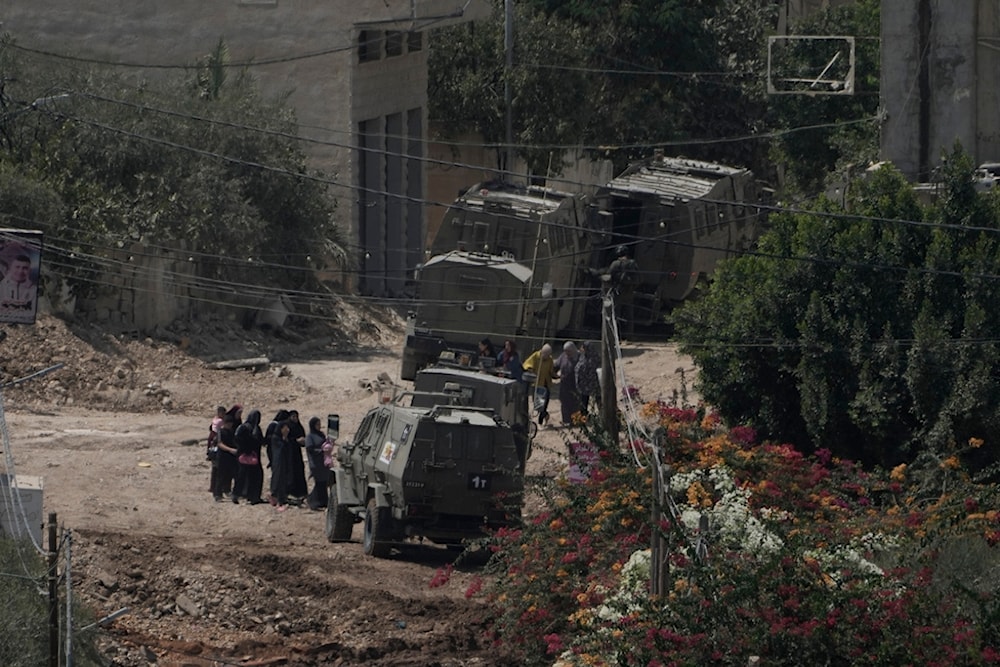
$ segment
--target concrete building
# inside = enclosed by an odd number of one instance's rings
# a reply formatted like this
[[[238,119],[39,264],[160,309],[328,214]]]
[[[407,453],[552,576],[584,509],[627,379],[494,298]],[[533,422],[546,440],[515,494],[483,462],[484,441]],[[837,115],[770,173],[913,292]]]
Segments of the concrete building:
[[[485,0],[175,0],[169,2],[88,0],[7,0],[0,5],[1,25],[32,58],[65,57],[120,64],[120,69],[150,80],[167,65],[190,66],[211,52],[221,37],[226,42],[232,63],[247,63],[266,95],[286,94],[299,119],[301,136],[319,142],[304,144],[314,164],[334,177],[342,227],[349,230],[360,261],[359,291],[368,295],[401,294],[408,271],[420,260],[425,230],[424,200],[426,196],[427,72],[429,34],[433,29],[482,18],[490,14]]]
[[[881,102],[885,117],[882,128],[881,155],[913,180],[927,181],[945,153],[958,141],[977,163],[1000,161],[1000,5],[994,0],[881,0]]]

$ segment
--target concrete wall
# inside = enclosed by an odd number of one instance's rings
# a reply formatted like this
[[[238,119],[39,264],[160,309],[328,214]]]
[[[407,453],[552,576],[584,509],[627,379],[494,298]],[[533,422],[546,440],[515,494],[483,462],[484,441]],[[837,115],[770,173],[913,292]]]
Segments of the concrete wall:
[[[338,221],[357,245],[360,239],[359,190],[387,187],[390,195],[419,200],[425,195],[421,165],[406,161],[396,174],[374,180],[360,172],[358,128],[364,123],[379,127],[379,134],[387,136],[386,122],[402,119],[406,139],[392,146],[398,153],[420,151],[425,137],[428,32],[435,28],[486,17],[490,10],[485,0],[204,0],[46,0],[6,0],[0,7],[0,21],[21,47],[69,56],[131,65],[117,69],[138,79],[154,79],[168,70],[160,66],[189,67],[212,51],[220,38],[225,39],[232,63],[246,63],[266,95],[285,95],[297,114],[304,148],[314,166],[324,170],[338,184],[331,189],[340,202]],[[424,230],[423,213],[412,202],[399,210],[380,210],[382,215],[365,219],[367,224],[384,226],[370,232],[368,239],[382,238],[374,247],[361,247],[362,252],[380,254],[390,267],[401,266],[419,252]],[[405,48],[398,54],[387,53],[383,42],[380,56],[361,63],[359,41],[362,31],[383,34],[387,31],[424,33],[420,50]],[[394,287],[380,274],[371,283],[377,293]],[[22,55],[42,60],[52,57],[26,50]],[[402,244],[385,240],[387,234],[407,238]],[[393,216],[395,229],[384,229],[388,214]],[[375,150],[386,151],[384,141]]]
[[[61,306],[54,303],[55,310],[66,309],[68,315],[126,330],[152,331],[158,326],[164,326],[178,319],[188,319],[195,313],[219,309],[223,300],[198,289],[199,282],[197,278],[199,267],[181,247],[171,250],[160,247],[147,247],[140,243],[134,243],[129,246],[111,253],[101,274],[91,278],[98,287],[96,293]],[[48,274],[46,286],[48,292],[57,286],[56,275]]]
[[[998,81],[1000,77],[1000,54],[994,38],[1000,26],[996,3],[988,0],[882,0],[881,101],[886,114],[882,129],[881,158],[892,162],[911,179],[925,181],[940,162],[942,154],[950,151],[958,140],[978,163],[1000,160],[1000,118],[998,114]]]

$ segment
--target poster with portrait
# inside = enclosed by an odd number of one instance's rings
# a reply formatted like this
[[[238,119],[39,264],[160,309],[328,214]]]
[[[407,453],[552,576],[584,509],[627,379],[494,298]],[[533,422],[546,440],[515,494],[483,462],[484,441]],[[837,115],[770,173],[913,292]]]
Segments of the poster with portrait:
[[[38,290],[43,236],[42,232],[33,230],[0,229],[0,311],[0,323],[34,324],[38,306]]]

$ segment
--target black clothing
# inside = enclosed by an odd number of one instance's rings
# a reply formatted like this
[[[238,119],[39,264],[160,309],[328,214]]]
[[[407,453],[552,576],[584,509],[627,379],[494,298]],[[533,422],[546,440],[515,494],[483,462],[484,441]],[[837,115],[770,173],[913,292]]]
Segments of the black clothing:
[[[277,412],[273,420],[270,422],[264,435],[264,442],[266,447],[268,463],[266,467],[271,468],[274,460],[271,449],[272,438],[281,422],[286,421],[289,414],[287,410],[282,409]]]
[[[308,504],[311,509],[318,509],[326,507],[328,500],[327,486],[329,481],[330,473],[324,462],[323,444],[326,440],[325,434],[320,431],[312,431],[306,437],[305,448],[311,475],[314,481],[314,486],[308,497]]]
[[[288,499],[287,460],[286,449],[290,449],[295,443],[282,438],[280,425],[274,429],[270,442],[271,460],[271,469],[270,492],[272,502],[278,505],[287,505]]]
[[[614,293],[615,316],[619,323],[623,323],[625,327],[620,327],[622,334],[631,335],[634,331],[634,296],[635,288],[638,282],[639,274],[638,265],[635,260],[626,256],[617,258],[609,267],[609,273],[611,277],[611,287]]]
[[[305,438],[305,430],[301,423],[290,419],[288,422],[289,426],[288,442],[292,445],[285,450],[287,469],[287,493],[289,497],[304,498],[308,495],[308,490],[303,457],[303,449]]]
[[[215,477],[215,485],[213,493],[216,500],[220,500],[232,492],[233,482],[237,475],[239,467],[237,456],[220,448],[218,454],[218,466]],[[233,448],[235,447],[234,433],[232,429],[223,427],[219,432],[219,440],[220,444]]]
[[[235,440],[238,453],[239,469],[233,494],[233,501],[238,502],[238,497],[245,497],[252,505],[262,502],[263,469],[261,463],[261,453],[263,442],[263,437],[259,425],[261,416],[259,411],[253,409],[246,420],[235,432]],[[247,462],[255,458],[257,463]]]

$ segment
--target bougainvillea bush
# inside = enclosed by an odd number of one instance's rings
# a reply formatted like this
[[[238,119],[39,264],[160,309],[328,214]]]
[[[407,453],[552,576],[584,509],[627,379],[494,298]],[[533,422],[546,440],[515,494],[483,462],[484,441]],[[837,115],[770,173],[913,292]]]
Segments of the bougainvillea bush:
[[[821,451],[809,458],[787,445],[759,443],[747,428],[727,429],[710,414],[655,403],[644,407],[647,435],[622,446],[590,431],[589,442],[601,452],[584,481],[563,480],[545,489],[548,506],[519,529],[499,532],[491,543],[493,576],[468,593],[487,597],[495,640],[516,651],[528,665],[745,665],[756,655],[763,665],[975,665],[1000,663],[1000,603],[994,598],[996,559],[991,547],[1000,540],[1000,508],[993,486],[973,479],[962,467],[963,450],[974,449],[979,441],[888,471],[868,471]],[[661,507],[654,513],[652,473],[662,469]],[[661,564],[652,563],[649,547],[654,531],[662,536]],[[656,567],[662,595],[651,594],[650,571]]]

